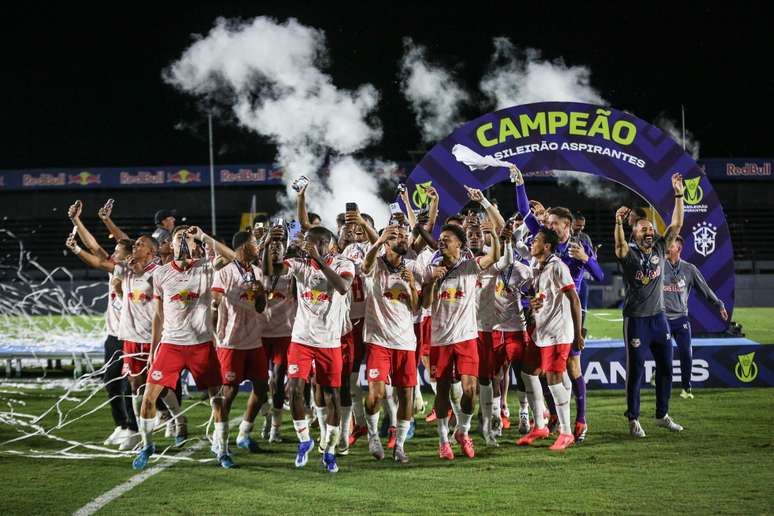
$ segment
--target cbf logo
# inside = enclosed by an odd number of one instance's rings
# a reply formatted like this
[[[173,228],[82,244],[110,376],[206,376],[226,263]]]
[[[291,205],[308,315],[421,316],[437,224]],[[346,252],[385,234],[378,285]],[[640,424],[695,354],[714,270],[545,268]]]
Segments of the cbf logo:
[[[717,227],[712,224],[705,221],[692,227],[693,230],[694,248],[696,252],[705,257],[713,253],[716,247],[715,242],[716,244]]]
[[[749,383],[755,380],[758,375],[758,365],[754,362],[755,352],[737,356],[738,362],[735,366],[734,373],[738,380],[744,383]]]

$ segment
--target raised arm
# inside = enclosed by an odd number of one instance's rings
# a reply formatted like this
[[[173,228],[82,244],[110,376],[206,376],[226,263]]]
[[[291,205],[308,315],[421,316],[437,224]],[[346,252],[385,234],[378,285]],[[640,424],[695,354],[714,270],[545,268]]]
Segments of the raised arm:
[[[109,200],[98,212],[99,217],[105,225],[110,233],[116,241],[123,239],[129,239],[128,235],[115,225],[111,218],[113,203]]]
[[[203,232],[201,228],[197,226],[192,226],[189,230],[193,235],[195,239],[201,241],[208,240],[211,246],[217,254],[223,257],[225,261],[219,262],[220,268],[221,268],[235,259],[235,252],[229,247]]]
[[[83,262],[90,267],[112,273],[115,267],[114,263],[105,257],[96,256],[82,249],[77,243],[74,236],[70,235],[66,242],[66,246]]]
[[[309,220],[305,202],[305,194],[308,184],[307,184],[298,192],[297,199],[297,216],[298,220],[301,225],[302,229],[305,231],[312,227]]]
[[[361,215],[359,210],[345,212],[345,224],[356,224],[360,226],[366,234],[371,244],[373,244],[379,239],[379,235],[376,231]]]
[[[417,221],[416,215],[411,207],[411,204],[409,198],[408,190],[405,187],[404,190],[400,193],[400,197],[407,211],[406,215],[409,226],[413,228]]]
[[[615,218],[615,228],[614,232],[615,244],[615,254],[617,258],[622,259],[626,257],[630,251],[629,243],[626,239],[623,228],[623,221],[629,211],[627,207],[621,207],[616,211]]]
[[[479,203],[485,210],[489,219],[492,223],[496,234],[504,227],[505,222],[497,207],[490,202],[483,194],[480,190],[466,187],[467,192],[470,199]]]
[[[82,204],[80,200],[77,200],[68,210],[68,215],[73,224],[77,228],[77,232],[81,240],[93,254],[99,257],[108,258],[109,254],[101,247],[91,233],[85,226],[80,219],[80,215],[82,211]]]
[[[365,275],[369,275],[374,266],[379,253],[382,248],[383,244],[391,238],[397,237],[397,227],[393,225],[387,227],[383,230],[382,234],[371,247],[366,254],[360,269],[363,274]]]
[[[479,259],[479,265],[482,269],[486,269],[495,264],[500,257],[500,242],[497,234],[489,224],[482,224],[481,228],[484,233],[489,233],[491,240],[491,245],[487,254]]]
[[[682,175],[676,172],[671,178],[675,201],[673,211],[671,222],[667,229],[665,235],[667,249],[679,234],[683,225],[684,217],[684,187]]]

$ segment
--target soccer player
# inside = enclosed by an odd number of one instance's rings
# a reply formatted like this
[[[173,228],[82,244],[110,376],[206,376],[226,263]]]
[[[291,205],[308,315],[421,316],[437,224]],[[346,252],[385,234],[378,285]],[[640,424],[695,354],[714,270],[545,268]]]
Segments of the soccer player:
[[[223,462],[231,459],[228,450],[228,418],[233,401],[238,393],[240,384],[245,380],[250,380],[252,389],[240,427],[240,435],[246,436],[237,439],[237,446],[255,452],[259,451],[257,443],[248,436],[259,409],[267,400],[268,365],[261,338],[263,320],[257,316],[266,308],[266,297],[261,270],[252,263],[258,259],[258,245],[251,231],[239,231],[232,238],[232,247],[235,253],[235,259],[216,273],[211,289],[212,293],[213,325],[216,337],[216,352],[219,359],[224,401],[222,420],[215,423],[214,441],[213,446],[220,451],[221,460],[224,467],[234,467]]]
[[[624,219],[628,217],[628,209],[624,207],[618,209],[615,216],[615,255],[622,267],[625,289],[623,313],[624,319],[624,338],[627,354],[627,409],[625,414],[629,421],[630,434],[636,438],[644,438],[646,435],[639,421],[640,409],[640,389],[644,373],[645,349],[650,349],[656,364],[656,425],[674,432],[682,431],[683,427],[672,420],[668,413],[672,379],[672,362],[673,354],[669,327],[665,314],[663,288],[666,249],[670,247],[679,233],[683,223],[683,203],[684,187],[681,175],[676,173],[671,178],[675,201],[671,222],[663,237],[657,236],[652,223],[645,219],[638,219],[633,225],[632,237],[633,246],[626,240],[623,228]]]
[[[480,272],[494,264],[498,257],[493,245],[486,256],[463,260],[462,252],[467,243],[465,233],[461,227],[447,224],[442,227],[438,243],[440,255],[429,265],[424,273],[422,290],[423,306],[432,308],[432,336],[430,361],[431,371],[437,382],[436,410],[439,441],[439,455],[441,459],[452,460],[454,455],[448,440],[448,422],[445,416],[449,409],[449,394],[451,383],[456,374],[462,381],[461,410],[454,437],[467,457],[472,458],[475,454],[473,442],[468,434],[474,406],[478,370],[477,333],[475,292],[477,279]]]
[[[197,240],[209,239],[218,252],[230,260],[235,257],[232,250],[206,235],[199,227],[179,226],[172,231],[172,243],[175,259],[154,272],[153,277],[155,313],[153,323],[149,373],[138,422],[143,448],[133,461],[134,469],[144,469],[155,450],[152,435],[156,410],[156,401],[165,387],[173,391],[183,368],[190,371],[198,387],[209,391],[215,423],[224,423],[224,404],[220,394],[221,382],[220,366],[212,340],[213,331],[210,314],[211,289],[215,267],[207,260],[192,258]],[[217,454],[219,464],[224,467],[233,467],[233,462],[225,450],[213,448],[213,452]]]
[[[707,284],[702,274],[696,266],[680,258],[683,247],[683,238],[678,235],[667,249],[667,258],[664,269],[665,278],[664,285],[664,304],[671,334],[677,345],[679,356],[681,373],[682,389],[680,396],[684,399],[693,399],[691,384],[692,362],[691,329],[688,313],[688,299],[691,291],[694,287],[706,299],[718,307],[721,317],[724,321],[729,318],[723,302],[716,295]]]
[[[369,387],[368,397],[365,406],[368,430],[369,451],[378,461],[385,457],[378,433],[378,422],[380,406],[385,396],[385,385],[388,381],[397,391],[398,403],[397,428],[393,453],[394,460],[401,463],[407,463],[409,459],[403,447],[410,427],[413,410],[413,393],[417,381],[416,368],[416,337],[413,327],[414,318],[419,309],[418,286],[421,276],[414,261],[405,258],[409,248],[409,237],[405,227],[392,225],[387,227],[365,256],[361,270],[367,278],[365,339],[368,349],[366,373]]]
[[[572,213],[567,209],[562,207],[554,207],[546,210],[547,215],[545,225],[558,234],[559,238],[559,244],[554,250],[563,262],[567,265],[574,280],[576,293],[580,291],[586,272],[590,273],[593,279],[597,281],[604,279],[604,273],[598,263],[593,249],[584,241],[573,238],[571,229],[573,221]],[[588,429],[586,421],[586,387],[582,372],[580,358],[581,350],[571,349],[567,369],[576,399],[576,416],[574,430],[574,435],[577,442],[584,442]],[[516,182],[517,200],[518,209],[524,218],[524,224],[534,236],[537,232],[540,225],[535,215],[530,211],[525,187],[522,180]],[[519,173],[517,169],[510,172],[515,175]]]
[[[512,247],[510,226],[506,225],[500,236],[503,249],[503,256],[495,266],[497,273],[494,295],[495,321],[492,333],[494,369],[498,375],[509,375],[511,363],[519,370],[528,338],[526,331],[526,320],[522,303],[521,290],[531,281],[531,269],[519,261]],[[492,419],[493,427],[500,420],[500,429],[504,424],[501,411],[501,396],[495,394],[501,383],[498,376],[493,384],[495,391],[492,406]],[[529,421],[526,403],[526,394],[520,394],[519,403],[525,402],[520,413],[520,432],[527,434]]]
[[[121,302],[112,283],[113,276],[110,271],[105,271],[109,273],[108,294],[108,302],[105,316],[107,336],[104,344],[105,372],[104,380],[107,393],[110,401],[111,415],[116,426],[110,436],[105,440],[104,445],[117,445],[126,448],[135,444],[137,424],[129,393],[129,387],[126,380],[122,379],[122,363],[123,343],[118,337],[121,308]],[[81,201],[77,201],[68,209],[68,215],[84,244],[98,260],[93,264],[85,261],[86,253],[77,244],[74,237],[69,238],[66,244],[69,249],[84,262],[93,267],[99,261],[109,262],[111,266],[128,258],[131,252],[132,244],[130,240],[117,240],[113,254],[109,255],[99,244],[80,219],[83,206]]]
[[[289,271],[285,275],[280,274],[285,256],[285,230],[277,227],[271,229],[271,239],[264,249],[264,262],[271,261],[275,274],[266,277],[266,288],[267,306],[262,315],[262,341],[267,360],[271,362],[272,372],[271,381],[272,403],[271,426],[268,438],[270,443],[282,443],[281,430],[282,414],[285,397],[285,379],[287,372],[287,354],[297,309],[295,281]],[[244,420],[240,427],[240,433],[236,442],[244,441],[248,437],[253,425]]]
[[[304,389],[311,372],[313,360],[315,365],[315,381],[322,389],[327,413],[326,428],[327,442],[323,455],[323,463],[330,474],[338,471],[334,452],[340,433],[340,404],[339,391],[342,373],[341,332],[345,317],[346,297],[354,277],[355,270],[352,262],[330,252],[334,237],[330,231],[320,226],[314,226],[307,229],[302,248],[305,258],[295,258],[284,261],[276,272],[270,260],[264,263],[264,272],[269,275],[293,273],[298,289],[298,307],[290,345],[288,349],[288,376],[290,380],[290,406],[299,443],[295,467],[305,467],[314,442],[309,433],[308,423],[304,410]]]
[[[517,445],[528,445],[539,439],[547,439],[549,432],[544,416],[544,400],[538,374],[544,373],[556,407],[560,430],[559,436],[549,448],[553,451],[560,451],[572,445],[575,441],[570,423],[570,407],[571,385],[565,385],[564,380],[570,348],[580,351],[584,345],[582,330],[580,301],[575,290],[575,284],[567,266],[555,253],[559,244],[559,235],[543,225],[536,233],[531,243],[533,287],[535,294],[530,304],[535,315],[535,326],[533,338],[528,346],[523,363],[522,376],[535,421],[535,427],[526,435],[517,441]]]

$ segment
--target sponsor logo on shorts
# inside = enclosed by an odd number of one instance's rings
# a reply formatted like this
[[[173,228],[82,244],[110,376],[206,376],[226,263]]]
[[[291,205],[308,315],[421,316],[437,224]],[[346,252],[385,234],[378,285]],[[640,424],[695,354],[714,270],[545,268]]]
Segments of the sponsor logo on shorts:
[[[288,367],[288,373],[291,374],[295,374],[298,372],[299,368],[297,364],[289,364]]]
[[[373,369],[369,369],[369,377],[373,379],[373,378],[377,378],[379,375],[379,369],[377,368],[371,368]]]
[[[636,348],[638,348],[641,344],[641,342],[639,338],[633,338],[635,339],[631,339],[630,343],[631,347]]]
[[[735,366],[734,372],[738,380],[744,383],[749,383],[753,381],[757,378],[759,371],[758,367],[754,360],[755,352],[749,353],[737,356],[738,362]]]
[[[151,377],[154,381],[158,381],[162,378],[163,374],[160,370],[156,370],[152,372]]]
[[[233,382],[236,378],[236,373],[232,371],[228,371],[225,376],[226,380],[230,382]]]

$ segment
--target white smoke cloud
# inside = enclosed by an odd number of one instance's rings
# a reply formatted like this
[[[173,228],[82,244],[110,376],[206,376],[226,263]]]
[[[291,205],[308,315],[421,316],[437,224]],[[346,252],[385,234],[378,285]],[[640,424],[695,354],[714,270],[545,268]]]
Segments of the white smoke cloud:
[[[661,115],[653,124],[657,126],[669,134],[679,145],[684,146],[686,152],[691,155],[694,159],[699,159],[700,143],[691,132],[686,129],[685,134],[685,142],[683,139],[682,129],[678,127],[676,123],[669,119]]]
[[[591,70],[584,66],[567,66],[561,58],[551,61],[543,60],[539,50],[529,48],[522,52],[518,51],[508,38],[498,37],[493,40],[495,49],[486,72],[479,85],[481,91],[498,110],[515,105],[547,101],[571,101],[598,104],[606,104],[603,98],[590,84]]]
[[[367,207],[377,220],[389,218],[388,208],[378,195],[378,176],[369,172],[352,154],[381,139],[382,131],[379,122],[373,115],[379,100],[379,92],[369,83],[353,91],[339,89],[323,70],[327,57],[325,34],[320,30],[305,26],[292,18],[282,23],[266,16],[247,21],[236,21],[219,18],[210,33],[196,41],[162,74],[166,81],[185,92],[209,99],[227,100],[240,125],[270,139],[277,147],[276,161],[283,167],[287,193],[279,197],[282,205],[292,209],[295,204],[295,194],[290,187],[293,179],[304,174],[311,180],[307,196],[308,209],[322,215],[325,224],[332,225],[336,214],[344,210],[344,202],[351,201]],[[330,174],[326,179],[319,173],[329,160]]]
[[[461,122],[460,115],[460,108],[470,100],[470,96],[458,83],[450,72],[441,66],[428,61],[426,47],[414,44],[411,38],[404,38],[404,54],[400,63],[401,90],[410,104],[424,141],[431,144],[445,137]]]
[[[602,201],[611,206],[618,206],[630,196],[623,186],[596,175],[577,171],[559,170],[555,170],[551,172],[557,179],[557,185],[574,189],[579,193],[589,198]]]

